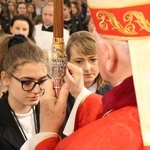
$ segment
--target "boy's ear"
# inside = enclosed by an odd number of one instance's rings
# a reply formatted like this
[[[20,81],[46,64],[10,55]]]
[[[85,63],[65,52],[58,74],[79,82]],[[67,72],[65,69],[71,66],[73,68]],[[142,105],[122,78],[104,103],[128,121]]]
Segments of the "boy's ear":
[[[106,52],[107,50],[106,54],[107,60],[106,66],[107,70],[111,72],[111,70],[112,72],[114,68],[115,70],[115,64],[117,56],[116,58],[116,52],[113,46],[114,45],[112,45],[109,43],[107,43],[107,45],[106,43],[107,48]]]
[[[9,78],[5,71],[2,71],[1,74],[1,80],[4,86],[8,86],[9,84]]]

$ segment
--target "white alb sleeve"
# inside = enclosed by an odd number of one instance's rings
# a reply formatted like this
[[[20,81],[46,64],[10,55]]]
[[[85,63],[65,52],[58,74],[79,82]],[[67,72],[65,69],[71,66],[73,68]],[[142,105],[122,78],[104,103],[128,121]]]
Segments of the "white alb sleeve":
[[[75,101],[75,103],[69,117],[65,127],[63,131],[63,135],[64,134],[67,136],[73,133],[74,131],[75,120],[77,111],[79,106],[81,102],[83,102],[87,96],[89,96],[92,92],[88,90],[88,89],[84,87],[81,92],[78,96]]]

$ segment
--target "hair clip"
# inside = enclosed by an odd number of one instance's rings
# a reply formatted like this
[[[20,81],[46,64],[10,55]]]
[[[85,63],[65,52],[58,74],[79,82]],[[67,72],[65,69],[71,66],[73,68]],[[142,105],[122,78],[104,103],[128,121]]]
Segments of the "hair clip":
[[[9,48],[17,44],[23,43],[27,41],[27,39],[24,35],[20,34],[17,34],[12,37],[10,39],[8,43],[8,48]]]

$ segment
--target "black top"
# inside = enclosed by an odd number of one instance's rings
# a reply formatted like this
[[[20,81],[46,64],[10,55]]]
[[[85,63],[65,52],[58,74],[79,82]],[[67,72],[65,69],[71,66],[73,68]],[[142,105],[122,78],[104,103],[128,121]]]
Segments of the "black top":
[[[0,14],[0,25],[2,26],[2,30],[6,33],[9,33],[9,21],[8,17],[5,17]]]
[[[72,23],[71,18],[70,20],[64,21],[64,28],[70,31],[71,29]]]
[[[70,35],[74,33],[75,32],[84,30],[83,29],[83,24],[81,20],[81,16],[80,15],[76,16],[72,14],[71,15],[71,19],[67,21],[64,21],[64,28],[70,31],[69,32]]]
[[[4,94],[0,100],[0,150],[20,150],[21,146],[23,145],[25,141],[19,128],[18,127],[16,122],[11,112],[10,107],[8,103],[8,94]],[[35,108],[36,115],[38,128],[39,131],[39,103]]]
[[[53,31],[53,26],[51,26],[47,28],[44,26],[44,23],[42,26],[42,31],[54,32]]]

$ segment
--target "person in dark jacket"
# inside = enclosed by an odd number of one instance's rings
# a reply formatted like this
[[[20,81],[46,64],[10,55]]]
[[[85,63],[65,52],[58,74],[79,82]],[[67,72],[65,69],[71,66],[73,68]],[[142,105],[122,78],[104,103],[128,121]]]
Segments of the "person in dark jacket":
[[[70,35],[74,33],[75,32],[84,30],[83,29],[83,24],[81,18],[81,16],[79,15],[72,14],[71,8],[71,4],[69,0],[65,0],[64,2],[63,9],[64,25],[64,28],[68,30]]]
[[[69,62],[83,69],[84,81],[84,86],[89,90],[94,93],[96,93],[102,95],[103,95],[111,89],[113,87],[109,84],[104,82],[102,79],[98,69],[97,58],[96,52],[95,41],[93,38],[92,33],[91,33],[87,31],[78,31],[80,32],[75,32],[75,33],[71,35],[67,43],[66,47],[66,51],[68,59]],[[75,102],[75,98],[69,93],[67,104],[66,117],[65,121],[63,125],[63,130],[65,126],[73,107]],[[65,135],[62,136],[65,137]]]
[[[9,22],[8,18],[5,14],[2,3],[0,3],[0,31],[3,32],[8,33],[9,31]]]
[[[2,37],[0,44],[0,65],[1,63],[0,70],[1,74],[0,78],[2,82],[3,86],[7,87],[7,91],[3,94],[0,100],[0,150],[20,150],[20,148],[24,143],[28,139],[34,135],[39,132],[39,102],[45,91],[45,82],[49,79],[47,75],[48,73],[48,65],[49,65],[47,57],[43,51],[32,42],[20,34],[12,36],[7,34]]]

